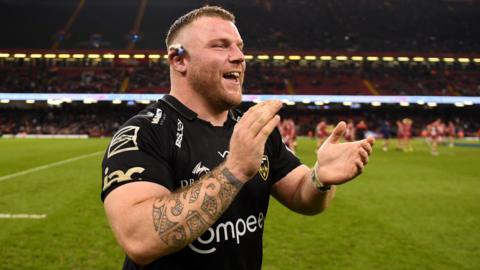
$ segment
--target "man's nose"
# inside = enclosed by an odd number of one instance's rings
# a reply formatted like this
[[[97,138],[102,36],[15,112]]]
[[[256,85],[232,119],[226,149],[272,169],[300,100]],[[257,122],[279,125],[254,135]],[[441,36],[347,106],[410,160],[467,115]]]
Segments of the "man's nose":
[[[243,52],[237,45],[233,45],[230,51],[229,57],[229,61],[237,63],[242,63],[245,61],[245,57]]]

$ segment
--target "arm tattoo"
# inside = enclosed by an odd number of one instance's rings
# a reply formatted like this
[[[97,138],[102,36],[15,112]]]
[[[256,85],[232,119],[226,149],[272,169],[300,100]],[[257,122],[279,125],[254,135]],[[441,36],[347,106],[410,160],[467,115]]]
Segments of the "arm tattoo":
[[[153,205],[152,215],[154,228],[162,241],[174,251],[181,249],[203,234],[210,226],[216,222],[231,203],[241,188],[243,183],[239,180],[222,164],[210,172],[197,181],[190,187],[175,192],[168,196],[156,199]]]

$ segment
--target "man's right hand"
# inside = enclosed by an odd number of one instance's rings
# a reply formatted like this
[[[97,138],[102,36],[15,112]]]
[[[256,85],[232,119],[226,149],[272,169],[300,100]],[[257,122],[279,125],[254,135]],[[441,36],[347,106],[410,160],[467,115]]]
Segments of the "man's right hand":
[[[277,113],[282,106],[282,102],[272,100],[257,104],[249,109],[235,126],[230,142],[229,156],[226,161],[225,165],[236,178],[244,183],[253,178],[258,171],[262,161],[266,141],[271,133],[279,123],[280,119]]]

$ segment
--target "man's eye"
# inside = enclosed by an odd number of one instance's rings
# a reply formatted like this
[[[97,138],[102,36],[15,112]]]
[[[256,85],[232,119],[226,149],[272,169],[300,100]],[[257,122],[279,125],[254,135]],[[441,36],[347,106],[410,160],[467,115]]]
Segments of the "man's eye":
[[[227,47],[223,44],[214,44],[213,47],[216,48],[224,48]]]

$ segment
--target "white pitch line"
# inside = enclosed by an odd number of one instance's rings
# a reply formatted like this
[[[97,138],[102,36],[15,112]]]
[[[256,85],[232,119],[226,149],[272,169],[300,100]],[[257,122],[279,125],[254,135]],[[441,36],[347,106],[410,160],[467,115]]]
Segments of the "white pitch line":
[[[100,151],[96,152],[79,156],[48,164],[36,167],[15,173],[7,175],[1,176],[0,178],[0,182],[19,176],[42,170],[51,168],[57,166],[76,161],[82,159],[97,155],[101,153],[103,153],[103,151]]]
[[[4,213],[0,213],[0,219],[43,219],[47,217],[47,215],[45,214],[14,214]]]

